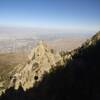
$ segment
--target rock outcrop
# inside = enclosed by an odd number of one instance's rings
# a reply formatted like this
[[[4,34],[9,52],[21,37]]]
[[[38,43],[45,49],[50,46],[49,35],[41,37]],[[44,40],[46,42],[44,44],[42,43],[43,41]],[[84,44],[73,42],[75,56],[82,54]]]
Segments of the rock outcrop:
[[[90,87],[87,88],[83,83],[86,82],[86,86],[88,86],[88,82],[91,85],[90,83],[94,81],[94,80],[97,81],[96,78],[95,73],[96,73],[95,69],[98,68],[99,68],[100,62],[98,58],[100,58],[100,52],[99,54],[100,46],[100,32],[98,32],[98,33],[88,40],[80,47],[79,48],[72,51],[71,52],[63,53],[63,55],[62,57],[60,53],[56,53],[53,49],[51,49],[42,41],[38,44],[36,48],[33,48],[33,49],[28,57],[29,59],[29,61],[25,63],[27,64],[21,65],[21,64],[17,66],[9,73],[7,73],[9,78],[6,80],[0,81],[0,94],[3,94],[1,93],[6,91],[5,90],[10,88],[13,87],[17,90],[20,86],[25,92],[28,89],[33,88],[35,83],[39,82],[41,85],[43,82],[43,86],[42,89],[44,89],[44,84],[49,85],[47,89],[48,93],[51,91],[59,94],[57,94],[58,98],[60,96],[59,92],[60,93],[63,93],[62,96],[64,95],[65,97],[68,95],[68,97],[72,98],[75,93],[72,91],[74,91],[78,94],[76,95],[79,96],[78,93],[81,93],[80,88],[81,90],[81,86],[83,86],[82,88],[86,89],[86,92],[82,91],[87,94],[83,94],[85,95],[89,95],[88,94]],[[52,79],[48,81],[47,77],[46,83],[45,80],[42,80],[45,73],[50,73],[51,69],[55,69],[56,68],[60,66],[58,65],[63,66],[62,71],[55,73],[52,75],[57,77],[50,78]],[[62,90],[65,88],[68,94],[65,93],[66,92],[62,91],[60,92],[59,90],[62,86]],[[74,86],[76,88],[70,90],[71,92],[69,93],[69,91],[67,89],[69,89],[69,86],[72,87]],[[54,83],[56,79],[54,78],[57,78],[58,84]],[[52,87],[54,84],[54,91],[51,89]],[[92,77],[92,73],[95,76],[95,77]],[[57,88],[61,85],[63,85],[59,88]],[[99,74],[100,72],[98,72],[99,77],[100,76]],[[69,59],[69,63],[67,63],[68,61]],[[46,74],[47,76],[50,74]],[[61,76],[60,78],[59,80],[59,76]],[[53,84],[49,84],[50,82]],[[55,88],[57,86],[58,86],[56,89]],[[78,89],[79,90],[74,90],[76,89]],[[2,80],[1,77],[0,80]],[[50,90],[50,91],[48,90],[49,88]],[[52,94],[51,92],[50,96]],[[61,75],[62,73],[62,77]],[[94,87],[96,87],[95,85]],[[56,75],[57,73],[57,76]],[[40,86],[39,87],[40,89]],[[73,95],[72,93],[73,92]]]
[[[9,74],[10,78],[9,82],[8,87],[5,88],[15,87],[13,88],[17,89],[21,86],[25,92],[28,89],[33,87],[35,83],[41,80],[43,76],[43,74],[48,73],[49,73],[50,69],[55,68],[55,66],[59,65],[58,64],[62,65],[63,64],[63,60],[59,53],[57,53],[52,49],[51,49],[42,41],[40,41],[35,49],[34,47],[33,49],[29,55],[29,57],[28,55],[29,60],[26,64],[22,65],[20,65],[20,64],[13,69]],[[0,87],[2,85],[1,83]]]

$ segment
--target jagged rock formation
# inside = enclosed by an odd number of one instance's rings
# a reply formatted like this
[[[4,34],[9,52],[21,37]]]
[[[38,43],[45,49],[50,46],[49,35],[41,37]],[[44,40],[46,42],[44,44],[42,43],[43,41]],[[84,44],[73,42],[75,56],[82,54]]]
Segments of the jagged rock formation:
[[[59,53],[57,53],[52,49],[51,49],[42,41],[40,41],[35,49],[34,47],[33,49],[29,55],[29,57],[28,55],[29,61],[24,65],[20,65],[20,64],[13,69],[9,74],[10,79],[8,84],[6,88],[15,87],[13,88],[17,89],[21,86],[23,89],[25,91],[30,88],[32,88],[35,83],[41,80],[44,73],[48,73],[50,70],[51,69],[58,65],[58,64],[62,65],[63,64],[63,60]],[[2,83],[0,83],[0,87],[3,87]],[[5,88],[4,90],[1,91],[4,92]]]
[[[13,87],[16,89],[17,89],[21,86],[26,92],[22,93],[21,97],[23,98],[20,100],[27,100],[27,98],[31,98],[28,100],[32,100],[34,97],[34,100],[67,100],[75,100],[73,99],[82,100],[86,99],[91,100],[97,100],[97,98],[100,98],[100,93],[97,91],[100,90],[100,84],[99,80],[100,76],[100,51],[100,32],[99,32],[89,40],[84,43],[81,47],[63,55],[63,57],[48,48],[47,45],[42,42],[40,42],[38,46],[32,50],[31,54],[29,56],[29,62],[28,62],[24,65],[19,65],[10,73],[9,73],[11,77],[7,88]],[[5,94],[4,96],[11,99],[12,97],[12,93],[8,88],[8,97]],[[39,82],[38,86],[36,87],[34,87],[34,83]],[[50,69],[52,69],[52,68],[56,68],[57,69],[51,72],[50,73]],[[43,73],[44,75],[46,71],[47,73],[45,77],[43,77]],[[60,64],[61,67],[57,68]],[[63,61],[65,61],[65,64],[63,64]],[[2,87],[2,84],[0,84],[0,87]],[[29,89],[28,92],[25,90]],[[15,96],[16,97],[17,96],[13,94],[14,97]],[[19,96],[19,92],[17,95]],[[19,98],[18,96],[17,100]],[[15,98],[13,97],[13,99],[12,100]]]
[[[67,64],[66,62],[65,67],[60,67],[56,70],[52,71],[51,73],[46,75],[40,83],[38,87],[34,88],[32,89],[34,90],[30,90],[30,93],[28,91],[29,95],[31,92],[33,92],[33,96],[32,97],[36,99],[34,100],[76,100],[86,100],[84,99],[93,100],[100,100],[100,32],[99,32],[89,40],[84,43],[81,47],[77,49],[72,51],[71,54],[71,59],[67,59]],[[37,93],[34,95],[35,91]],[[40,95],[41,93],[42,95],[42,96]],[[30,100],[32,100],[31,97]]]

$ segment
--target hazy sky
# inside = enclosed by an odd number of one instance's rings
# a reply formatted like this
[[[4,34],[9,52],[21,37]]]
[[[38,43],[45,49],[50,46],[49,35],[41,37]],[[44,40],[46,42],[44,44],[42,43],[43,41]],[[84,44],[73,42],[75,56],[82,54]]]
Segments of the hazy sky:
[[[29,27],[33,27],[57,29],[67,30],[80,31],[98,31],[100,28],[100,0],[0,0],[0,26],[8,26]]]

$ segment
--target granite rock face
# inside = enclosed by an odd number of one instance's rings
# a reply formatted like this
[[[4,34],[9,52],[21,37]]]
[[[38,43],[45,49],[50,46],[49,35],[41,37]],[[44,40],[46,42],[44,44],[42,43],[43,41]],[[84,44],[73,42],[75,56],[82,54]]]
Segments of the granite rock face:
[[[21,86],[23,89],[25,91],[30,88],[32,88],[35,83],[41,80],[43,75],[45,72],[49,73],[50,69],[54,68],[58,64],[62,65],[63,64],[63,60],[59,53],[56,53],[51,49],[44,43],[42,42],[44,41],[40,41],[35,49],[34,47],[33,49],[29,55],[29,57],[28,55],[29,61],[24,65],[19,65],[14,69],[14,73],[11,77],[10,84],[9,83],[9,88],[11,87],[15,87],[13,88],[17,89]]]

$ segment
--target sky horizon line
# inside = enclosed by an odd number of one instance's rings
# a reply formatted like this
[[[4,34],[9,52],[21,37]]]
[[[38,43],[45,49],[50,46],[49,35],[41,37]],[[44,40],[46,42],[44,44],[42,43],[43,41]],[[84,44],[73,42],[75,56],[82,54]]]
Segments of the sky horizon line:
[[[34,27],[20,26],[1,26],[0,24],[0,32],[9,31],[7,32],[11,31],[12,31],[12,32],[16,30],[17,31],[23,31],[25,29],[27,31],[33,32],[31,31],[38,33],[82,33],[87,34],[91,33],[89,34],[98,33],[96,32],[100,31],[100,28],[96,29],[88,29],[88,27],[86,31],[86,29],[82,29],[78,28],[80,29],[76,28],[72,29],[74,28],[56,28],[52,27],[54,28],[48,27],[50,28],[46,27]]]
[[[0,26],[17,27],[30,27],[49,29],[60,30],[65,31],[65,30],[69,31],[78,32],[78,31],[83,32],[90,32],[99,31],[100,27],[100,0],[0,0]]]

